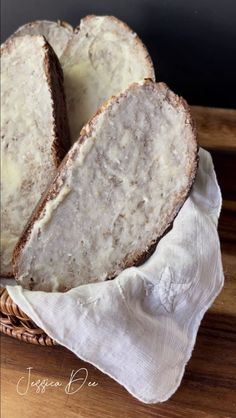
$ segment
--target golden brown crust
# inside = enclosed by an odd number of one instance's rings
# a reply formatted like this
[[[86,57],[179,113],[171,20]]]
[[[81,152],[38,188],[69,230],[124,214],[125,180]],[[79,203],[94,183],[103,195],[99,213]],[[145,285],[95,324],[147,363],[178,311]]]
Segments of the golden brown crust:
[[[78,151],[80,146],[91,133],[93,129],[99,114],[106,110],[121,97],[126,95],[126,91],[116,96],[112,96],[107,102],[100,107],[96,113],[84,127],[81,131],[79,139],[72,149],[67,155],[61,164],[57,174],[53,181],[44,194],[35,210],[15,248],[13,259],[14,272],[17,277],[17,267],[18,259],[23,248],[28,239],[30,233],[35,221],[39,220],[43,213],[46,202],[55,197],[59,191],[63,169],[72,163],[75,155]],[[181,97],[179,97],[169,90],[165,83],[158,83],[159,88],[163,89],[166,93],[166,98],[173,106],[178,107],[180,103],[184,108],[186,112],[186,123],[191,125],[193,132],[193,138],[196,144],[195,153],[195,158],[191,167],[190,166],[189,182],[188,186],[183,193],[176,198],[176,207],[179,206],[171,215],[162,234],[156,239],[150,241],[145,251],[141,251],[127,256],[123,263],[122,268],[123,269],[143,263],[154,251],[158,242],[172,227],[174,220],[182,206],[186,200],[191,190],[196,175],[198,163],[198,146],[196,136],[196,132],[193,120],[190,113],[190,110],[185,100]],[[156,85],[152,80],[148,79],[143,82],[144,84],[153,86],[154,89]],[[133,83],[127,90],[134,90],[141,83]],[[114,278],[116,272],[109,274],[109,278]]]

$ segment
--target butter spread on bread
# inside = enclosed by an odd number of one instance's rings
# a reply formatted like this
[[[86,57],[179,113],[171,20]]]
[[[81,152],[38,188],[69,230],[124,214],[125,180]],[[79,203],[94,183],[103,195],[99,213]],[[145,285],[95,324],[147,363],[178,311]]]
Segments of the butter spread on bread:
[[[79,140],[74,144],[61,165],[56,176],[32,216],[14,251],[14,270],[17,280],[23,287],[36,290],[55,291],[65,291],[81,284],[99,281],[114,277],[125,268],[140,263],[171,224],[187,197],[194,179],[197,167],[197,143],[190,113],[186,102],[169,90],[165,84],[146,81],[133,84],[119,95],[111,98],[83,128]]]
[[[18,28],[13,34],[10,39],[17,36],[32,35],[40,35],[44,36],[53,49],[59,59],[64,51],[67,45],[69,40],[73,34],[73,27],[68,23],[60,20],[56,22],[52,21],[42,20],[36,20],[36,21],[28,23]]]
[[[146,48],[136,34],[123,22],[112,16],[92,16],[82,19],[79,26],[72,31],[71,25],[63,22],[38,21],[26,24],[16,31],[13,36],[20,36],[26,33],[33,34],[38,33],[44,35],[57,53],[61,63],[64,74],[64,80],[69,122],[72,142],[78,139],[82,127],[93,115],[97,110],[110,96],[115,95],[128,87],[130,83],[139,81],[147,78],[156,79],[151,59]]]
[[[77,140],[79,136],[81,128],[93,115],[102,104],[113,95],[118,94],[132,83],[148,78],[155,79],[153,67],[149,54],[139,38],[128,26],[116,18],[109,16],[88,16],[80,21],[79,28],[75,30],[74,36],[70,40],[61,58],[61,62],[65,79],[65,90],[67,101],[68,116],[70,125],[72,140]]]
[[[22,232],[25,225],[44,190],[55,174],[57,168],[69,147],[70,143],[65,100],[63,89],[63,77],[59,62],[51,47],[42,36],[21,36],[9,40],[1,47],[1,276],[12,276],[11,260],[14,246]]]

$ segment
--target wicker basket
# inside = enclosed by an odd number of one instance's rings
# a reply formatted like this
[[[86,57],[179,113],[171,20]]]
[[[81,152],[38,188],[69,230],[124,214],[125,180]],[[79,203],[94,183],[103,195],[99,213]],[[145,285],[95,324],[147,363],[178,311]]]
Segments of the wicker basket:
[[[0,331],[5,334],[18,339],[32,344],[48,346],[57,345],[57,343],[53,340],[28,317],[13,301],[10,297],[6,289],[7,288],[0,288]]]

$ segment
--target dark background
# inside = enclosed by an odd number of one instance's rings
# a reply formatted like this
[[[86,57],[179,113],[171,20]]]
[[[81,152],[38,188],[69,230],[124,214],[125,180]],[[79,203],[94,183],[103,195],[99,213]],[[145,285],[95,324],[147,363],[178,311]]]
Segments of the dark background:
[[[149,50],[155,65],[157,80],[165,81],[175,92],[182,95],[192,104],[236,108],[236,0],[93,0],[1,0],[1,35],[2,43],[19,26],[34,19],[65,20],[75,26],[79,23],[80,18],[88,14],[112,14],[128,23],[140,36]]]

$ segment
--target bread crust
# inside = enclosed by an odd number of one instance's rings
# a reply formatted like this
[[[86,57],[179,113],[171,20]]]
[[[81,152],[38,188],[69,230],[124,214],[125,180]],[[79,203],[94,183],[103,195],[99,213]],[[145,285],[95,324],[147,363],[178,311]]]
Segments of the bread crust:
[[[145,52],[146,57],[145,58],[146,64],[149,69],[149,77],[155,82],[155,73],[153,63],[146,47],[141,40],[137,34],[137,33],[132,30],[126,23],[111,15],[105,15],[101,17],[109,19],[126,31],[127,31],[133,35],[136,44],[138,48],[142,48]],[[98,16],[90,14],[86,16],[82,19],[79,25],[74,28],[67,22],[63,20],[57,20],[57,24],[62,27],[70,31],[71,31],[71,37],[73,37],[73,34],[77,34],[80,30],[80,26],[82,22],[85,22],[93,19]],[[47,23],[53,23],[55,22],[44,20],[45,21],[36,20],[26,24],[22,26],[8,38],[7,42],[15,37],[20,30],[24,27],[25,28],[29,27],[30,28],[38,25],[42,22]],[[63,52],[63,54],[65,53],[69,44],[71,38],[70,38]]]
[[[57,57],[53,50],[45,39],[45,48],[46,52],[45,61],[45,70],[52,100],[54,120],[53,129],[53,142],[51,147],[53,160],[55,167],[59,166],[61,161],[69,149],[71,144],[70,140],[69,127],[66,115],[66,110],[65,97],[63,87],[63,74]],[[134,39],[138,49],[143,49],[145,56],[145,60],[148,76],[155,81],[155,74],[153,64],[150,56],[145,46],[137,35],[127,24],[112,16],[102,16],[113,22],[125,31],[131,33]],[[3,48],[8,48],[18,34],[21,29],[33,28],[42,23],[54,23],[49,21],[42,21],[36,20],[21,27],[3,44]],[[66,22],[62,21],[57,21],[57,24],[71,32],[71,35],[63,52],[64,54],[74,33],[78,33],[80,29],[80,25],[73,29],[73,27]],[[89,15],[80,21],[82,22],[96,18],[96,15]],[[27,225],[25,231],[27,230],[28,224]],[[9,275],[4,274],[5,277]]]
[[[70,35],[67,42],[69,42],[70,37],[73,36],[74,30],[72,26],[67,22],[62,20],[53,21],[45,20],[35,20],[33,21],[25,24],[19,27],[5,42],[6,43],[19,36],[23,36],[29,34],[32,36],[42,35],[43,36],[42,30],[38,28],[42,25],[51,25],[65,29]],[[31,29],[35,30],[36,28],[35,33],[31,33]]]
[[[155,251],[157,245],[162,238],[172,229],[174,221],[183,205],[189,196],[196,177],[199,160],[198,149],[199,151],[199,145],[197,141],[197,134],[196,125],[191,113],[190,107],[184,98],[180,96],[175,95],[168,87],[164,82],[157,83],[161,89],[166,90],[167,88],[167,93],[166,98],[169,103],[177,107],[180,103],[183,106],[186,112],[186,124],[190,124],[193,132],[196,145],[196,151],[195,155],[196,157],[193,163],[189,180],[188,186],[183,194],[179,194],[176,199],[176,202],[181,201],[182,203],[174,213],[172,218],[163,232],[157,239],[153,240],[147,245],[147,249],[141,252],[137,252],[128,257],[124,260],[124,264],[122,270],[129,267],[135,266],[139,266],[145,262]],[[107,279],[113,279],[116,277],[117,273],[115,272]],[[144,83],[152,83],[152,79],[146,79]]]
[[[45,58],[44,62],[46,75],[52,101],[53,117],[54,121],[53,128],[53,135],[52,152],[54,163],[57,168],[64,157],[68,151],[70,147],[70,134],[66,106],[66,100],[63,85],[63,73],[58,59],[54,51],[50,45],[44,37],[45,43]]]
[[[63,73],[58,59],[52,48],[43,36],[44,40],[44,45],[43,47],[45,51],[44,66],[49,90],[51,97],[51,102],[53,117],[53,133],[51,149],[52,161],[56,170],[70,148],[70,137],[69,126],[67,116],[65,96],[63,86]],[[9,38],[1,47],[1,54],[13,47],[14,38]],[[6,273],[1,269],[0,276],[10,278],[14,277],[14,273]]]
[[[145,52],[145,60],[146,64],[149,69],[149,73],[148,78],[153,79],[151,80],[155,81],[155,75],[154,66],[150,55],[147,49],[147,48],[137,34],[137,33],[132,30],[126,23],[111,15],[105,15],[100,17],[107,18],[114,22],[116,25],[120,26],[123,30],[127,31],[131,34],[132,34],[135,40],[135,43],[137,47],[143,49]],[[74,28],[74,33],[79,33],[80,29],[81,23],[91,20],[97,17],[96,15],[88,15],[81,19],[81,20],[80,24]],[[66,48],[64,52],[66,52]]]
[[[165,83],[158,83],[159,88],[166,92],[166,99],[172,106],[177,107],[181,104],[184,108],[186,113],[185,124],[191,126],[193,134],[193,140],[195,144],[194,160],[190,168],[189,177],[189,182],[187,187],[183,193],[178,195],[176,199],[176,208],[173,212],[161,235],[155,239],[150,241],[144,251],[140,251],[127,256],[120,267],[119,271],[112,272],[107,279],[113,278],[122,270],[129,267],[142,264],[154,251],[158,242],[172,227],[174,220],[182,206],[186,200],[191,190],[196,175],[198,164],[198,148],[195,125],[191,115],[189,107],[184,99],[175,95],[168,87]],[[46,202],[54,198],[59,193],[61,174],[63,173],[63,169],[73,163],[74,155],[77,151],[75,147],[73,152],[69,153],[65,158],[61,164],[57,174],[51,184],[45,192],[30,219],[15,248],[13,256],[13,268],[17,280],[18,272],[18,263],[23,249],[28,239],[35,222],[39,219],[43,213]],[[79,140],[78,140],[76,145],[79,149],[81,145],[91,133],[99,114],[105,111],[115,102],[121,97],[126,96],[126,91],[124,91],[117,96],[113,96],[105,103],[100,107],[96,113],[84,127],[81,131]],[[157,85],[151,79],[147,79],[141,83],[133,83],[127,90],[135,90],[136,86],[142,84],[149,84],[153,89]]]

